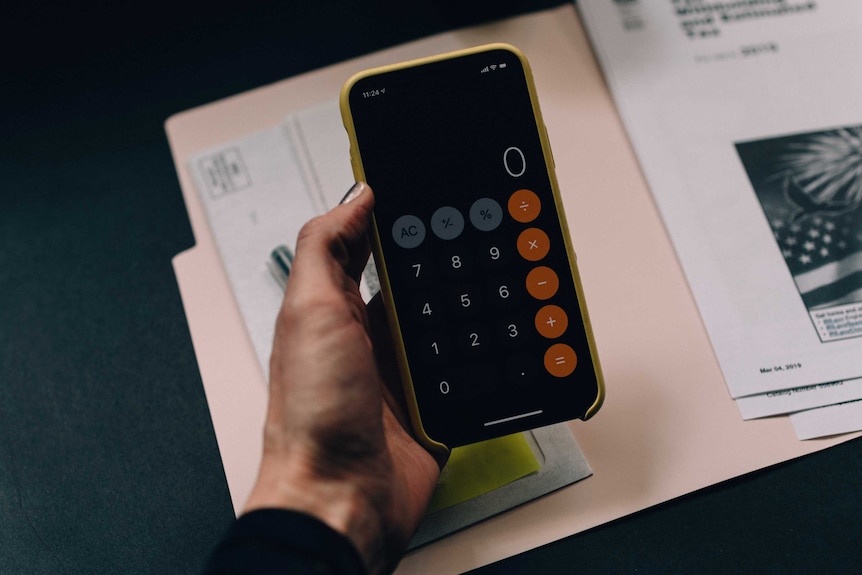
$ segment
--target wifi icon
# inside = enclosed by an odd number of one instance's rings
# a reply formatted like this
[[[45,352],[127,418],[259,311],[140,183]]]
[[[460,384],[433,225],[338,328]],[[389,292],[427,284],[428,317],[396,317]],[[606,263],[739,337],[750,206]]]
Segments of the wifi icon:
[[[497,67],[497,65],[493,64],[489,66],[492,71],[496,69]]]

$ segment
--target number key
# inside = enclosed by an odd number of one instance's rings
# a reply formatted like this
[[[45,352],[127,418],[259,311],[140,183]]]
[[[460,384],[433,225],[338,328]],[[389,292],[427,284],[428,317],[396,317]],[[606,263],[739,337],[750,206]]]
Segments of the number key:
[[[510,242],[503,241],[502,238],[497,237],[489,241],[483,242],[477,252],[477,258],[481,267],[488,270],[506,270],[511,260],[512,248]]]
[[[420,293],[411,301],[410,315],[410,319],[416,323],[423,326],[429,326],[438,324],[445,315],[444,306],[441,305],[439,298],[429,293]]]
[[[521,315],[514,314],[512,315],[506,315],[495,323],[495,339],[505,347],[511,349],[526,346],[531,338],[531,334],[535,333],[535,329],[530,322],[524,319]]]
[[[522,282],[516,280],[510,276],[504,276],[497,278],[489,283],[487,291],[489,303],[498,307],[510,307],[517,303],[521,296],[522,292],[521,286]]]
[[[451,289],[448,296],[449,306],[457,315],[466,316],[474,315],[482,308],[483,299],[480,291],[477,286],[469,284],[462,284]]]
[[[483,377],[495,371],[493,366],[485,364],[473,364],[462,367],[446,369],[435,376],[424,378],[421,385],[425,393],[441,402],[459,402],[471,400],[479,396],[485,391],[482,385]]]
[[[471,324],[460,331],[457,341],[458,351],[462,354],[471,357],[482,355],[486,353],[493,347],[492,338],[489,336],[488,331],[484,326],[476,324]]]
[[[430,364],[439,365],[446,363],[451,353],[451,341],[444,335],[437,332],[430,332],[422,335],[417,338],[412,347],[423,361]]]
[[[401,278],[405,285],[414,286],[423,286],[427,285],[433,281],[434,271],[434,266],[429,258],[422,256],[409,258],[401,267],[400,273]]]
[[[442,255],[438,260],[438,267],[444,276],[454,279],[466,277],[472,273],[474,265],[472,255],[468,249],[462,246],[456,246],[450,249],[442,251]]]

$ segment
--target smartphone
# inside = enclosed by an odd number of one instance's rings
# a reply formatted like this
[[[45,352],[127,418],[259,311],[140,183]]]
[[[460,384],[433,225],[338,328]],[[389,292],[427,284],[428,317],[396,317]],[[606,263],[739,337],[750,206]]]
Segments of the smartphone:
[[[351,161],[356,179],[368,182],[376,195],[371,242],[413,428],[418,438],[430,449],[447,449],[572,419],[587,419],[597,412],[604,398],[604,384],[554,170],[554,164],[528,64],[522,52],[507,44],[493,44],[360,72],[347,81],[341,93],[341,111],[351,144]]]

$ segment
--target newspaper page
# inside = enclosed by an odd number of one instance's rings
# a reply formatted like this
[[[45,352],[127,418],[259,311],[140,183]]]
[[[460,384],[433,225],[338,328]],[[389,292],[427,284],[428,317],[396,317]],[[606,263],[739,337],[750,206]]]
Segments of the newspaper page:
[[[852,379],[862,376],[862,100],[862,1],[845,0],[580,0],[577,4],[616,103],[699,308],[732,397],[745,399],[753,417],[791,412],[861,398],[862,386]]]

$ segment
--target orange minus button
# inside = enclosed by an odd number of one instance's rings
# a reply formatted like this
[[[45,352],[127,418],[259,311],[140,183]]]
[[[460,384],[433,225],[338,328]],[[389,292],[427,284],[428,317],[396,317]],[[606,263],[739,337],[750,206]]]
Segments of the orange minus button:
[[[552,375],[559,378],[566,377],[574,372],[577,364],[577,357],[575,352],[569,345],[559,343],[551,346],[546,352],[544,356],[544,364],[547,371]]]
[[[546,300],[552,297],[557,293],[559,286],[559,279],[556,273],[550,268],[546,266],[540,266],[531,270],[526,277],[526,288],[530,295],[536,299],[541,300]]]
[[[538,261],[544,258],[548,254],[550,240],[546,233],[538,228],[526,228],[519,236],[517,240],[517,248],[520,255],[525,259],[529,261]]]

